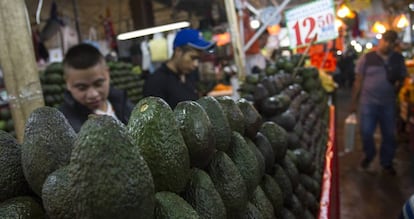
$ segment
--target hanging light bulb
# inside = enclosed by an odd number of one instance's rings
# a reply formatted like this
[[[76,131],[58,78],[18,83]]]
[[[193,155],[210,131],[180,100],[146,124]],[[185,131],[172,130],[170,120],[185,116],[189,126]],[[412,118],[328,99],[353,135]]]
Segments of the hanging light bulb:
[[[386,30],[386,29],[385,25],[378,21],[376,21],[372,27],[372,32],[377,33],[381,33],[381,34],[385,32]]]
[[[407,18],[404,14],[402,14],[398,16],[394,19],[393,26],[394,26],[400,29],[402,29],[408,26],[409,24],[409,22]]]
[[[345,4],[341,5],[337,12],[337,16],[341,18],[344,18],[348,16],[351,12],[349,8],[345,5],[343,5]]]

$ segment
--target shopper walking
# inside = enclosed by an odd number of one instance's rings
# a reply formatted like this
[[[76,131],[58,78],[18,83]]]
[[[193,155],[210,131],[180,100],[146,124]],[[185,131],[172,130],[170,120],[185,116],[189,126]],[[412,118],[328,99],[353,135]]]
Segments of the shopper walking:
[[[155,96],[163,99],[173,108],[181,101],[192,100],[196,100],[200,97],[197,88],[198,73],[197,70],[199,60],[202,52],[210,49],[214,46],[214,42],[208,42],[202,37],[200,32],[194,29],[183,29],[177,33],[173,43],[173,47],[174,51],[171,59],[162,64],[155,72],[146,79],[143,90],[144,96]]]
[[[352,95],[351,112],[356,112],[358,106],[359,114],[360,132],[362,139],[363,149],[365,156],[360,164],[363,169],[367,169],[377,153],[374,138],[374,134],[378,124],[381,132],[380,159],[380,163],[384,171],[392,175],[396,174],[393,164],[393,159],[395,154],[396,146],[395,132],[396,130],[396,98],[397,98],[395,86],[405,77],[407,71],[405,67],[404,60],[401,54],[394,52],[394,48],[398,40],[398,34],[394,31],[390,31],[385,32],[379,42],[377,49],[362,56],[357,62],[355,70],[355,80]]]
[[[134,106],[128,99],[125,91],[117,90],[110,87],[110,82],[109,67],[107,66],[104,58],[100,51],[93,46],[88,44],[79,44],[69,49],[63,61],[64,77],[67,89],[64,94],[64,102],[59,106],[59,110],[63,113],[76,132],[79,132],[82,125],[88,118],[88,114],[100,114],[112,116],[125,124],[127,123],[131,112]]]

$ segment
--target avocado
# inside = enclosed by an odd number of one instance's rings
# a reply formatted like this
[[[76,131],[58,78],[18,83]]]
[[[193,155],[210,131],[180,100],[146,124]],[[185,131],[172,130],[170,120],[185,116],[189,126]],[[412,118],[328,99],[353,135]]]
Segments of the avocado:
[[[190,169],[190,160],[188,151],[173,112],[167,103],[162,99],[158,97],[146,97],[138,102],[131,114],[128,125],[128,131],[132,137],[133,142],[140,150],[151,171],[154,181],[155,187],[155,191],[170,191],[180,193],[185,187],[189,177]]]
[[[75,218],[75,213],[72,207],[73,207],[72,198],[70,192],[70,187],[71,179],[69,176],[69,165],[58,169],[50,174],[46,179],[43,185],[42,192],[42,200],[45,211],[49,218],[60,219],[70,219]]]
[[[201,105],[194,101],[183,101],[178,103],[174,110],[175,117],[186,145],[188,149],[190,157],[190,162],[192,167],[204,168],[210,161],[215,151],[215,138],[212,125],[208,116],[204,109],[201,106]]]
[[[35,109],[32,113],[31,113],[25,125],[24,134],[24,139],[22,145],[22,164],[24,175],[32,190],[39,196],[41,196],[42,185],[49,174],[58,169],[68,164],[70,159],[72,149],[76,136],[75,132],[63,114],[58,109],[46,106]]]
[[[300,179],[299,173],[300,174],[295,164],[289,156],[285,156],[284,160],[280,163],[282,167],[285,171],[286,173],[289,177],[291,181],[293,189],[294,187],[295,189],[298,184]]]
[[[292,111],[289,109],[278,115],[271,117],[271,121],[275,122],[277,124],[287,131],[287,132],[291,132],[295,126],[296,124],[296,118]]]
[[[320,207],[319,203],[315,196],[311,192],[307,192],[307,198],[308,208],[314,215],[318,214]]]
[[[278,184],[280,187],[283,195],[283,199],[285,203],[291,196],[292,196],[293,192],[292,184],[290,179],[288,175],[287,175],[285,171],[280,165],[276,164],[275,164],[274,168],[275,170],[274,174],[272,176]]]
[[[33,198],[29,196],[19,196],[7,200],[1,203],[0,204],[0,218],[9,219],[44,219],[45,215],[41,205]]]
[[[247,76],[246,74],[245,83],[250,84],[257,84],[259,81],[259,75],[257,74],[248,74]]]
[[[287,148],[287,132],[281,127],[275,123],[271,121],[268,121],[263,123],[260,129],[260,131],[269,141],[272,146],[274,154],[275,154],[275,162],[281,162],[285,156]]]
[[[70,193],[72,197],[73,208],[76,214],[75,218],[152,218],[154,207],[154,185],[150,170],[147,164],[141,155],[140,148],[133,144],[128,132],[124,124],[111,116],[103,115],[96,115],[90,117],[82,126],[75,142],[71,157],[69,170],[70,186]]]
[[[278,184],[271,176],[266,174],[262,180],[263,181],[259,184],[266,195],[266,196],[272,204],[276,216],[279,215],[283,207],[283,195],[281,189]]]
[[[266,136],[264,136],[261,132],[257,132],[257,133],[254,139],[254,142],[257,147],[263,156],[265,161],[265,172],[269,174],[272,174],[273,172],[273,166],[275,162],[275,156],[273,150],[273,148]]]
[[[288,134],[287,138],[288,144],[288,149],[293,150],[300,148],[300,139],[298,135],[293,131],[294,132],[290,132],[286,133]]]
[[[299,183],[294,192],[299,200],[302,204],[304,208],[307,208],[308,207],[307,198],[307,191],[303,186],[301,183]]]
[[[259,82],[265,87],[268,92],[268,95],[273,96],[271,95],[275,95],[278,91],[279,92],[279,90],[277,90],[276,86],[274,86],[273,80],[273,76],[269,76],[264,78]]]
[[[256,190],[254,191],[253,196],[251,200],[251,202],[261,213],[264,219],[275,219],[274,209],[271,202],[269,200],[266,196],[266,195],[260,186],[257,186]]]
[[[248,200],[247,190],[245,182],[237,167],[227,154],[221,151],[216,151],[215,155],[210,163],[207,168],[207,172],[214,184],[216,189],[220,195],[226,207],[226,214],[228,218],[234,217],[240,211],[245,210]]]
[[[183,198],[172,192],[164,191],[155,193],[155,208],[154,213],[155,219],[199,219],[200,217],[197,212],[193,209],[191,205],[186,202]],[[141,217],[136,218],[149,218],[147,217]]]
[[[303,173],[310,175],[315,171],[315,167],[313,162],[313,158],[309,152],[306,149],[300,148],[296,149],[293,152],[297,157],[298,158],[296,164],[297,167],[300,172]]]
[[[287,109],[290,104],[290,99],[287,95],[283,94],[279,94],[271,96],[270,96],[263,101],[261,106],[261,110],[264,115],[269,116],[273,116],[278,115]]]
[[[1,168],[0,175],[0,203],[6,200],[14,197],[26,195],[30,190],[26,180],[24,176],[22,167],[21,162],[21,145],[17,141],[11,134],[4,131],[0,129],[0,164]]]
[[[315,219],[315,216],[307,209],[305,209],[303,216],[304,219]]]
[[[232,160],[238,169],[243,178],[245,182],[247,191],[249,196],[252,194],[259,183],[261,179],[260,171],[257,159],[255,154],[250,148],[247,143],[241,135],[240,133],[233,131],[231,139],[230,146],[227,152],[228,155]]]
[[[304,210],[305,209],[300,201],[296,196],[295,194],[292,194],[287,201],[288,202],[284,202],[286,207],[294,214],[296,218],[303,218]]]
[[[253,93],[254,103],[256,107],[261,106],[262,102],[269,96],[269,92],[266,88],[262,83],[258,83]],[[260,107],[259,110],[260,112]]]
[[[197,168],[193,168],[191,172],[191,176],[183,195],[183,198],[191,205],[201,218],[226,219],[226,210],[225,206],[210,177],[206,172],[202,170]]]
[[[280,218],[283,219],[297,219],[293,213],[294,212],[292,212],[288,209],[287,208],[283,208],[283,210],[281,212]]]
[[[196,101],[201,105],[206,112],[209,118],[213,128],[214,136],[216,140],[216,150],[227,151],[230,142],[231,134],[231,129],[225,113],[224,113],[223,109],[218,101],[214,97],[206,96],[201,98]]]
[[[252,104],[245,99],[240,99],[236,101],[239,108],[243,114],[245,131],[244,130],[244,135],[252,139],[256,136],[256,134],[260,128],[260,127],[262,123],[262,117],[256,109],[253,104]]]
[[[260,179],[263,177],[266,172],[265,159],[263,155],[259,149],[251,139],[247,137],[244,138],[246,142],[249,147],[249,148],[255,155],[258,162],[258,166]]]
[[[243,209],[245,210],[239,212],[236,218],[239,219],[264,219],[263,215],[262,215],[261,211],[257,210],[259,209],[254,205],[252,203],[248,202],[246,209]]]
[[[238,132],[243,135],[244,135],[245,128],[245,124],[244,120],[245,120],[244,116],[242,112],[234,100],[229,96],[221,96],[216,98],[222,107],[225,114],[229,123],[231,130],[234,131]]]

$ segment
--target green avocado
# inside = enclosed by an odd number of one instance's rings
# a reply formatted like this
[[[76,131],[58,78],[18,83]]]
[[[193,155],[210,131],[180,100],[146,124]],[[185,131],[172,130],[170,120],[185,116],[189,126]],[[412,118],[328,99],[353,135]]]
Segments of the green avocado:
[[[256,190],[254,191],[253,196],[251,200],[251,202],[261,213],[264,219],[273,219],[275,218],[274,209],[272,204],[266,196],[266,195],[260,186],[257,186]]]
[[[124,124],[110,116],[104,115],[95,115],[90,117],[82,126],[77,138],[72,152],[69,171],[70,185],[70,193],[72,197],[73,208],[75,213],[75,218],[99,218],[103,219],[118,218],[152,218],[154,207],[154,186],[152,176],[149,168],[146,162],[141,155],[139,148],[133,144],[128,132]]]
[[[19,196],[7,200],[1,203],[0,204],[0,218],[9,219],[44,219],[45,215],[41,205],[35,200],[31,197],[27,196]]]
[[[30,190],[23,173],[21,162],[21,145],[17,141],[11,134],[4,131],[0,129],[0,165],[1,169],[0,174],[0,202],[1,202],[14,197],[26,195]]]
[[[190,179],[184,192],[183,198],[191,205],[201,218],[227,219],[226,213],[226,209],[224,204],[209,175],[204,171],[200,169],[193,168],[191,174]]]
[[[201,106],[201,105],[194,101],[184,101],[178,103],[174,110],[175,117],[177,121],[182,135],[189,152],[190,158],[190,162],[192,167],[204,168],[210,161],[215,151],[215,138],[212,125],[208,116],[204,109]]]
[[[245,182],[247,191],[249,196],[252,194],[259,183],[262,177],[257,159],[254,151],[252,151],[243,137],[240,133],[233,131],[231,139],[230,146],[227,152],[228,155],[232,160],[238,169],[243,178]]]
[[[275,154],[275,162],[281,162],[285,156],[287,148],[287,132],[281,127],[275,123],[271,121],[268,121],[263,123],[260,129],[260,131],[269,141],[272,146],[274,154]]]
[[[266,174],[262,180],[261,184],[260,185],[266,196],[272,204],[276,216],[280,214],[283,208],[283,195],[281,189],[278,184],[271,176]]]
[[[253,104],[252,104],[245,99],[240,99],[236,101],[239,108],[243,114],[245,131],[244,130],[244,135],[252,139],[256,136],[256,134],[260,128],[260,127],[262,123],[262,117],[256,109]]]
[[[261,179],[262,178],[266,172],[265,159],[263,155],[259,149],[251,139],[247,137],[244,137],[244,138],[246,142],[249,147],[249,148],[255,155],[258,162],[259,171],[259,175]]]
[[[242,112],[234,100],[229,96],[221,96],[216,98],[222,107],[224,111],[230,126],[231,130],[234,131],[238,132],[243,135],[245,130],[245,124],[244,120],[245,120],[244,116]]]
[[[57,170],[50,174],[45,181],[43,185],[42,192],[42,200],[46,213],[50,218],[61,219],[70,219],[75,218],[75,213],[71,206],[73,206],[72,199],[70,192],[70,183],[71,183],[69,175],[69,165]]]
[[[166,191],[162,191],[155,194],[155,203],[154,218],[157,219],[199,219],[200,217],[197,212],[193,209],[191,205],[186,202],[183,198],[174,193]],[[150,218],[148,217],[136,217],[139,218]]]
[[[264,218],[260,210],[254,205],[250,202],[248,202],[246,209],[245,208],[242,212],[241,210],[236,217],[236,218],[241,219],[262,219]]]
[[[258,132],[255,137],[254,140],[254,142],[257,147],[263,156],[265,160],[265,172],[269,174],[273,173],[273,166],[275,162],[275,156],[273,150],[273,148],[266,136],[265,136],[260,132]]]
[[[273,177],[280,187],[282,192],[284,201],[286,201],[291,197],[293,193],[293,189],[291,181],[289,177],[281,166],[277,164],[275,164],[274,169],[275,169],[275,173],[272,175]]]
[[[184,189],[189,178],[190,168],[190,162],[189,153],[172,110],[164,100],[158,97],[146,97],[138,102],[131,114],[128,125],[128,131],[132,137],[133,142],[140,150],[151,171],[154,181],[156,192],[161,191],[170,191],[180,193]]]
[[[207,172],[212,180],[226,207],[226,214],[228,218],[234,217],[239,212],[245,209],[248,201],[247,191],[245,182],[237,167],[227,154],[221,151],[217,151],[214,156],[207,168]]]
[[[214,136],[216,140],[216,149],[223,151],[227,151],[230,142],[231,134],[231,129],[227,118],[219,102],[213,97],[209,96],[205,96],[195,101],[200,104],[206,112],[209,118],[213,128]]]
[[[76,136],[75,132],[63,114],[55,108],[46,106],[35,109],[30,115],[26,123],[24,133],[24,139],[22,145],[22,166],[25,177],[33,191],[39,196],[41,196],[42,187],[45,180],[50,173],[68,164],[70,159],[71,153]]]

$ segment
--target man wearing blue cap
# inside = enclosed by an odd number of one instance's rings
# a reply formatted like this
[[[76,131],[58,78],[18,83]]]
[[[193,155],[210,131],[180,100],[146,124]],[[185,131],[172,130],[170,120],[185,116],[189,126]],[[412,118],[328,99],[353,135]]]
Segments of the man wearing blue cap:
[[[146,79],[143,90],[143,94],[145,97],[150,96],[162,97],[173,109],[179,102],[189,100],[196,100],[200,97],[196,88],[196,83],[193,77],[194,73],[197,69],[200,56],[202,51],[208,51],[214,47],[214,42],[208,42],[202,37],[200,32],[194,29],[183,29],[177,33],[173,43],[173,47],[174,51],[172,57]]]

